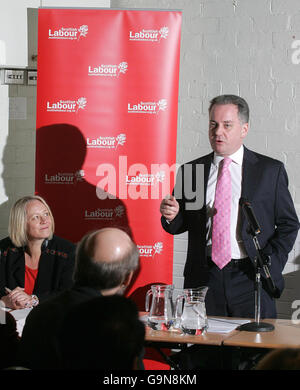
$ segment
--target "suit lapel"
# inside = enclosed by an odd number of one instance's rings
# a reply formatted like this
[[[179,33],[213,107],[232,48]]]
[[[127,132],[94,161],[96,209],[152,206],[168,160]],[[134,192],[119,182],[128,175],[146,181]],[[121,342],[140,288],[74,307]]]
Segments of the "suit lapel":
[[[242,170],[242,182],[241,197],[251,201],[253,198],[254,193],[256,189],[259,178],[259,172],[257,171],[256,164],[258,161],[256,155],[245,147],[244,148],[244,154]]]
[[[254,197],[254,194],[259,184],[259,179],[260,175],[257,166],[258,159],[254,153],[245,147],[244,148],[244,154],[242,170],[242,182],[241,197],[247,200],[251,203]],[[242,231],[242,235],[245,240],[245,237],[249,238],[250,237],[247,232],[248,223],[243,212],[241,210]]]

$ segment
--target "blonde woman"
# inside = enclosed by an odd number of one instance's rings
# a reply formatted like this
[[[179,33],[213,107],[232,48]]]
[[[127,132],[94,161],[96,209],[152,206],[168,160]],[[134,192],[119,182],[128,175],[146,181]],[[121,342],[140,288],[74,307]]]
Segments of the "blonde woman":
[[[54,235],[54,220],[50,208],[43,198],[36,196],[25,196],[17,201],[13,206],[10,213],[8,230],[9,236],[0,241],[0,297],[5,306],[12,309],[18,309],[35,306],[40,302],[72,286],[72,277],[74,265],[75,244]]]

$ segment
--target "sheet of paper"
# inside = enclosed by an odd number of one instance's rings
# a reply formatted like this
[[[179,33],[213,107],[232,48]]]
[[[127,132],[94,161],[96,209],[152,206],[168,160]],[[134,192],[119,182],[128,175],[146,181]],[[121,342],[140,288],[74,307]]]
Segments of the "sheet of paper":
[[[217,319],[213,318],[209,318],[208,321],[208,327],[207,332],[224,333],[228,333],[234,330],[239,326],[243,324],[251,322],[249,321],[251,320],[239,319],[232,319],[219,318]]]
[[[23,308],[25,309],[13,310],[9,313],[12,314],[16,321],[20,320],[24,318],[26,319],[27,316],[32,309],[33,308]]]

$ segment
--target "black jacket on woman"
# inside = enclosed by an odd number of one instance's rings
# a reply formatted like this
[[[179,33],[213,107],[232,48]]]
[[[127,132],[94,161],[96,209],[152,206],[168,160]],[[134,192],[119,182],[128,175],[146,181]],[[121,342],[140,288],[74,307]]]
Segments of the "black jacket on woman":
[[[37,277],[34,288],[33,293],[38,297],[41,302],[69,288],[74,284],[72,279],[75,257],[75,245],[69,241],[55,236],[50,240],[45,240],[42,245],[42,251],[39,263]],[[14,246],[9,237],[7,237],[0,241],[0,298],[6,294],[5,286],[12,290],[18,286],[24,289],[25,269],[25,259],[24,248]]]

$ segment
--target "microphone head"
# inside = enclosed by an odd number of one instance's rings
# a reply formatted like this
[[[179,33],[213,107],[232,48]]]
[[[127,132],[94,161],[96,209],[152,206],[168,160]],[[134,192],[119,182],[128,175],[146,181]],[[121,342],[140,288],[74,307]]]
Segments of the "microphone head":
[[[260,233],[261,231],[261,229],[255,215],[250,202],[245,198],[240,198],[239,203],[242,208],[244,214],[248,222],[249,228],[250,230],[248,231],[252,232],[252,234],[256,235]]]

